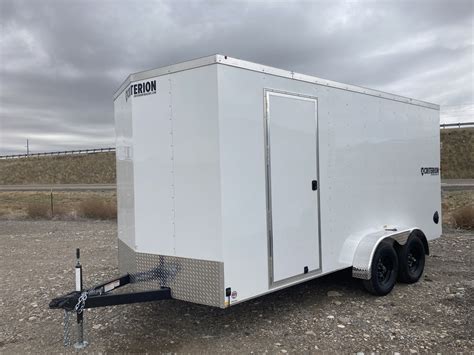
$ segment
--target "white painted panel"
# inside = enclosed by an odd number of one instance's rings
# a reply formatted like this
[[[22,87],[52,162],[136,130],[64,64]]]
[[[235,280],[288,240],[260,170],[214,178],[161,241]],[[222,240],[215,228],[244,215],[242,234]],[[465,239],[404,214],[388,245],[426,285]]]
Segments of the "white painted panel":
[[[172,224],[173,214],[172,188],[173,190],[172,167],[170,89],[169,75],[148,80],[156,80],[157,89],[155,94],[143,96],[131,96],[128,100],[133,101],[133,122],[134,140],[133,155],[134,165],[136,250],[141,252],[168,255],[174,255],[175,249],[174,233]]]
[[[429,236],[440,236],[441,226],[433,223],[432,217],[434,212],[440,209],[440,186],[435,184],[428,187],[429,179],[419,180],[421,166],[429,163],[439,167],[439,111],[431,109],[367,95],[316,86],[315,89],[318,95],[320,193],[322,253],[323,273],[351,266],[353,252],[346,253],[344,245],[349,240],[357,240],[374,230],[380,230],[386,226],[418,226]]]
[[[320,225],[321,235],[321,275],[351,266],[353,251],[346,247],[369,231],[382,228],[386,225],[417,226],[424,231],[429,239],[437,238],[441,233],[441,226],[433,222],[433,213],[441,209],[439,176],[421,176],[419,169],[423,166],[439,166],[439,111],[433,109],[335,88],[322,86],[226,66],[219,66],[219,116],[224,252],[226,285],[239,293],[232,304],[270,291],[265,207],[264,130],[262,119],[264,114],[263,93],[266,88],[318,97]]]
[[[224,244],[224,261],[225,285],[236,291],[238,296],[231,303],[239,302],[269,291],[269,269],[268,240],[266,214],[266,193],[264,127],[264,88],[279,88],[315,97],[312,84],[274,77],[259,73],[219,65],[218,77],[219,83],[219,122],[221,165],[222,207],[222,229]],[[279,86],[273,79],[282,80]]]
[[[249,298],[268,289],[268,252],[266,218],[264,123],[264,90],[259,81],[265,76],[249,72],[218,66],[219,98],[219,133],[221,177],[222,231],[224,260],[225,286],[230,287],[237,292],[237,297],[230,301],[234,302]]]
[[[267,119],[269,150],[269,179],[271,202],[271,230],[273,261],[273,282],[275,282],[319,269],[318,205],[317,190],[312,191],[312,180],[317,181],[317,100],[271,92],[267,92],[267,106],[268,114]]]
[[[116,141],[116,168],[117,190],[117,228],[118,238],[128,245],[131,249],[135,247],[135,227],[134,192],[133,167],[133,160],[128,156],[119,153],[132,150],[133,142],[132,117],[132,102],[125,99],[125,94],[121,94],[114,102],[114,113]]]
[[[218,94],[217,89],[217,66],[209,66],[171,74],[172,116],[173,128],[174,174],[175,198],[175,214],[176,256],[217,261],[222,261],[221,207],[220,190],[219,146],[217,107]]]

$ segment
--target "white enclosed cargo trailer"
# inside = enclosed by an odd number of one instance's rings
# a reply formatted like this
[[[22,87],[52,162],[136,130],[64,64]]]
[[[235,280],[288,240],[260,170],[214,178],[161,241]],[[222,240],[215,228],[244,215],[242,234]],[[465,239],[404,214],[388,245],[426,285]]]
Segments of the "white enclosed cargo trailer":
[[[114,101],[117,142],[118,234],[120,270],[130,274],[138,289],[169,287],[173,298],[219,307],[225,307],[342,269],[352,267],[354,277],[363,279],[368,290],[380,296],[391,291],[396,278],[405,282],[416,282],[421,275],[429,241],[441,235],[439,106],[374,90],[343,84],[218,55],[214,55],[166,67],[130,75],[117,92]]]

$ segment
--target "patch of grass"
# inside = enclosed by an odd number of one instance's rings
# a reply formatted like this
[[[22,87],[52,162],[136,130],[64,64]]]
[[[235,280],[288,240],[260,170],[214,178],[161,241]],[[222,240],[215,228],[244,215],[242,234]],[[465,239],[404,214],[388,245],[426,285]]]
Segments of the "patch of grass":
[[[474,205],[469,205],[471,206],[465,206],[454,211],[453,213],[453,217],[455,225],[458,228],[472,230],[474,230]]]
[[[95,199],[88,199],[80,203],[79,212],[80,216],[85,218],[106,220],[107,219],[117,219],[117,208],[116,203]]]
[[[80,208],[81,202],[88,200],[96,200],[103,201],[107,204],[116,205],[116,195],[115,191],[53,191],[53,211],[54,209],[53,219],[75,219],[80,216]],[[28,211],[30,205],[43,205],[46,210],[50,211],[51,207],[51,203],[50,192],[43,192],[21,191],[12,192],[8,191],[0,191],[0,218],[5,219],[30,218]]]
[[[474,188],[469,190],[464,190],[442,191],[442,211],[443,225],[452,227],[456,227],[456,222],[454,216],[455,212],[467,206],[472,206],[474,199]]]
[[[0,185],[19,184],[113,184],[116,180],[116,174],[115,153],[110,153],[104,153],[77,155],[53,156],[34,157],[15,159],[6,159],[0,160]]]
[[[27,215],[29,218],[38,219],[49,219],[51,215],[50,213],[51,211],[49,206],[45,204],[31,203],[27,205]]]
[[[461,129],[441,129],[440,135],[441,143],[441,174],[443,179],[461,179],[474,178],[474,154],[472,153],[474,150],[474,128],[465,128]]]
[[[56,206],[54,209],[53,219],[62,220],[73,220],[77,219],[77,211],[74,209],[68,208],[61,206]]]

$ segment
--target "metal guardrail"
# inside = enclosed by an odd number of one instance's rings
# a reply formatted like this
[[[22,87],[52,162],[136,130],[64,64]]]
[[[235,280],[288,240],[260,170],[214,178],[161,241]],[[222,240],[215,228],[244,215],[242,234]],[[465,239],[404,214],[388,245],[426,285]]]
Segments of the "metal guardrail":
[[[4,155],[0,155],[0,159],[8,159],[25,158],[34,157],[49,156],[70,155],[91,154],[95,153],[110,152],[115,152],[115,147],[109,147],[107,148],[102,148],[84,149],[74,150],[60,151],[48,152],[36,153],[24,154]]]
[[[463,127],[474,126],[474,120],[473,122],[469,122],[455,123],[448,123],[440,124],[440,128],[454,127],[459,128]]]

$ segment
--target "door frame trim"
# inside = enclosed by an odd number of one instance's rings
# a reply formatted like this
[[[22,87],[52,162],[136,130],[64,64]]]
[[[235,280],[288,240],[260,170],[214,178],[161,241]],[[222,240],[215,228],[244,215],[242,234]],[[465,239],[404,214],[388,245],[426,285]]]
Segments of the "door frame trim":
[[[264,88],[264,115],[263,119],[264,127],[265,178],[266,188],[266,208],[268,263],[268,273],[269,289],[279,287],[286,284],[293,283],[294,281],[314,278],[314,276],[322,272],[321,228],[320,197],[320,192],[321,186],[319,172],[319,125],[318,114],[319,106],[317,97],[313,96],[278,90],[268,88]],[[274,281],[273,239],[272,201],[271,186],[271,159],[270,136],[270,96],[276,96],[294,98],[306,101],[313,101],[316,105],[315,115],[316,127],[316,157],[317,161],[316,166],[316,177],[318,182],[317,197],[318,238],[319,260],[319,267],[308,272],[296,275],[276,281]]]

